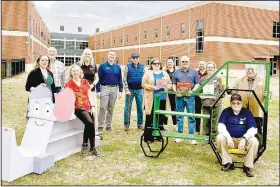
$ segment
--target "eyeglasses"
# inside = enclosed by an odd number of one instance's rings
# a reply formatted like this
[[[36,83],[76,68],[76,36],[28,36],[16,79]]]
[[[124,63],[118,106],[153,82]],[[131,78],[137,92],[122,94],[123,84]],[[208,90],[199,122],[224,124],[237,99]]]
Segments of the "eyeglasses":
[[[233,105],[241,105],[241,102],[234,102],[230,103]]]
[[[160,63],[154,63],[151,65],[160,65]]]
[[[180,61],[183,63],[189,63],[189,61]]]
[[[132,59],[138,59],[140,57],[132,57]]]

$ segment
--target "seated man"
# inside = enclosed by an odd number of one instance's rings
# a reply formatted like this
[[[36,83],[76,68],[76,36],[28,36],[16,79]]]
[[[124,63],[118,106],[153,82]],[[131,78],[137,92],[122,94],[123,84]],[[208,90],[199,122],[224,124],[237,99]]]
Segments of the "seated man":
[[[224,166],[221,170],[226,172],[226,171],[234,169],[234,164],[232,163],[232,159],[228,151],[228,148],[237,148],[242,151],[248,150],[244,164],[243,170],[249,178],[254,176],[251,169],[253,168],[254,159],[256,156],[258,151],[258,147],[259,143],[255,136],[257,133],[256,123],[254,118],[251,112],[247,109],[242,107],[242,102],[240,94],[233,94],[230,99],[231,107],[224,109],[220,117],[218,125],[218,135],[216,139],[217,147],[221,153],[222,159],[222,163]]]

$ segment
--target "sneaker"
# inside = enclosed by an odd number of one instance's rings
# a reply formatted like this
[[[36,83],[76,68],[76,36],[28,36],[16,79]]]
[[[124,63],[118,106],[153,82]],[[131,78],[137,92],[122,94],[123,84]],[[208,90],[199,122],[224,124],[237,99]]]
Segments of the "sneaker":
[[[82,147],[81,152],[83,155],[87,154],[87,150],[88,146],[87,144],[83,144]]]
[[[125,131],[128,131],[129,128],[128,125],[125,125],[124,128]]]
[[[244,166],[243,169],[244,174],[245,173],[247,177],[254,177],[254,175],[252,171],[249,167]]]
[[[225,172],[229,171],[230,170],[234,170],[234,164],[232,163],[229,163],[225,164],[223,168],[221,170]]]
[[[196,140],[192,140],[191,139],[190,144],[195,145],[197,145],[197,141]]]
[[[90,148],[90,152],[91,154],[96,156],[99,157],[100,155],[99,150],[98,152],[97,148],[93,147],[94,148]]]
[[[138,124],[137,129],[142,130],[144,130],[143,125],[139,125]]]
[[[177,143],[183,142],[185,140],[180,138],[176,138],[173,140]]]
[[[106,131],[113,131],[112,127],[106,127]]]

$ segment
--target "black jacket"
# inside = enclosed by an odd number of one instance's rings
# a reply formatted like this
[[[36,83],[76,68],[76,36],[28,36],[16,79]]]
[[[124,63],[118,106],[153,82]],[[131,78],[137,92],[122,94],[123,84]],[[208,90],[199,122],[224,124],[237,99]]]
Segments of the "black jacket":
[[[30,72],[27,79],[25,87],[26,91],[30,91],[31,86],[32,87],[36,87],[35,88],[42,83],[45,83],[42,73],[40,69],[41,68],[36,68]],[[51,90],[53,97],[53,103],[54,101],[54,96],[55,86],[54,81],[51,86]],[[51,71],[47,70],[49,74],[50,74],[53,79],[54,79],[53,74]]]

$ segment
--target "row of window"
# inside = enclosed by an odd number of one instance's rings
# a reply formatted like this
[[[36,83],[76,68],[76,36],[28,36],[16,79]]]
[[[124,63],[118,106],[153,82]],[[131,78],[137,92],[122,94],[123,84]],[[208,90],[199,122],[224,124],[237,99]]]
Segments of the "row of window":
[[[196,53],[203,53],[204,31],[204,20],[202,19],[198,20],[197,19],[196,26]],[[166,36],[170,36],[171,30],[170,26],[167,26],[166,29]],[[185,24],[182,23],[181,26],[181,34],[185,34]],[[154,38],[157,39],[158,37],[158,29],[154,29]],[[147,31],[144,31],[144,40],[148,39],[147,38]],[[135,31],[134,36],[134,41],[137,41],[137,34]],[[108,40],[108,44],[110,47],[111,43],[111,38],[109,38]],[[113,44],[116,44],[116,39],[114,36],[113,40]],[[120,43],[121,45],[123,41],[122,39],[122,35],[120,38]],[[128,43],[128,35],[126,35],[126,43]],[[104,40],[102,40],[102,45],[104,48]],[[100,47],[100,42],[99,40],[98,46]]]
[[[64,26],[62,25],[60,25],[60,31],[64,31]],[[78,32],[82,32],[82,27],[78,27]]]
[[[29,15],[29,30],[31,34],[31,31],[34,36],[34,33],[41,37],[45,42],[46,40],[49,46],[50,42],[50,37],[49,39],[43,31],[42,31],[40,27],[40,24],[35,23],[35,22],[34,18],[32,21],[31,19],[31,15]],[[41,31],[40,33],[40,29]]]
[[[55,58],[65,64],[65,66],[71,66],[71,65],[76,63],[80,61],[80,57],[59,57],[59,56]]]
[[[56,48],[57,49],[83,49],[88,48],[88,42],[68,41],[55,40],[51,40],[51,46]]]
[[[280,38],[280,22],[273,22],[273,37],[276,38]]]

